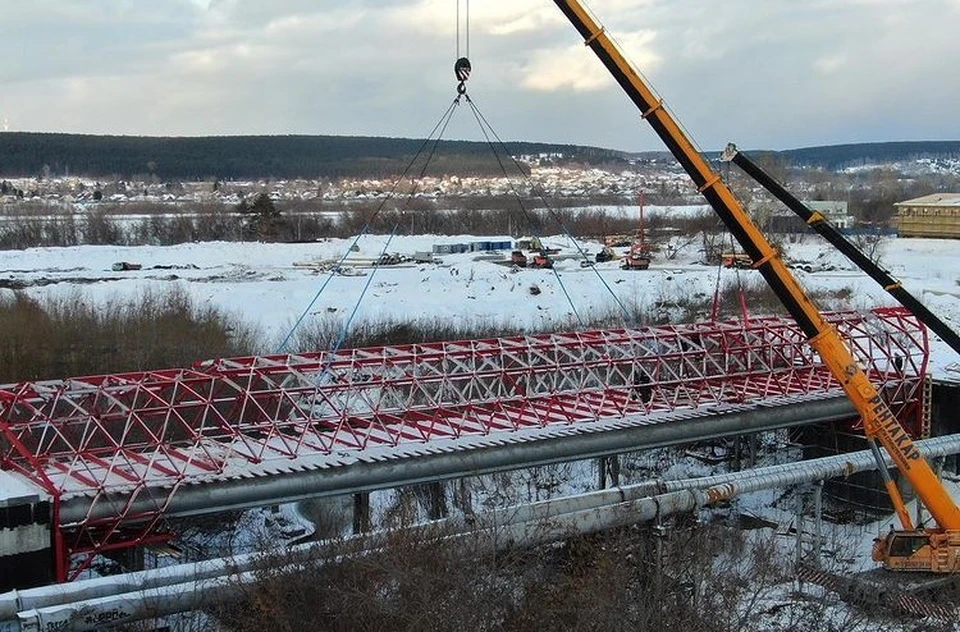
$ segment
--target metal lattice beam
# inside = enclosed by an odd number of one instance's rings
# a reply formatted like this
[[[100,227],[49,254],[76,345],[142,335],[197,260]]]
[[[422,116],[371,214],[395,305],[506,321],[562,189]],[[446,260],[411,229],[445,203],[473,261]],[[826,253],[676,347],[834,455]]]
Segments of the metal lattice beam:
[[[181,485],[215,481],[240,471],[253,475],[270,473],[270,464],[313,456],[336,460],[337,455],[389,451],[413,444],[461,440],[541,428],[582,424],[813,393],[835,393],[840,389],[792,321],[777,317],[631,329],[618,329],[341,350],[335,353],[290,354],[214,360],[179,369],[64,379],[0,386],[0,467],[26,475],[49,492],[57,503],[83,495],[93,507],[111,495],[128,499],[107,518],[90,518],[70,527],[69,552],[96,552],[157,537],[156,524]],[[846,312],[827,315],[906,425],[913,428],[922,411],[922,381],[928,357],[926,330],[904,309],[881,309],[865,314]]]

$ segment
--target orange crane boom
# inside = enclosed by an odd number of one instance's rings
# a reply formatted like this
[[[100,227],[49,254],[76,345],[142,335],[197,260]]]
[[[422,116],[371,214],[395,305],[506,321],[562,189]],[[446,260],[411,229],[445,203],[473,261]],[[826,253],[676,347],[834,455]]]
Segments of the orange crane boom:
[[[887,450],[897,468],[910,482],[919,497],[943,532],[960,531],[960,510],[932,469],[870,381],[834,328],[829,325],[766,238],[752,222],[739,202],[717,173],[712,170],[659,98],[624,57],[611,39],[578,0],[555,0],[556,4],[578,31],[587,45],[598,57],[691,178],[696,186],[754,262],[753,267],[757,268],[804,333],[861,415],[868,440],[877,440]],[[888,487],[906,529],[913,529],[895,486],[891,483]]]

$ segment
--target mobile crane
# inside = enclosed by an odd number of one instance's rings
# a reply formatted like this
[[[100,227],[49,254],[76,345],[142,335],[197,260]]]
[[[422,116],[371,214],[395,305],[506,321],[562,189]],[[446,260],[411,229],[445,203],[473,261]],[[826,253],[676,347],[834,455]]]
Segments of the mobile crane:
[[[626,270],[648,270],[651,262],[651,249],[646,240],[646,232],[643,211],[644,213],[645,193],[641,191],[639,197],[639,225],[634,239],[621,267]]]
[[[827,323],[770,243],[752,222],[735,196],[702,156],[657,95],[626,59],[605,31],[578,0],[553,0],[582,37],[585,43],[597,56],[691,178],[696,186],[753,261],[753,267],[759,271],[842,387],[861,416],[867,440],[876,457],[880,458],[878,443],[886,449],[894,464],[910,483],[938,526],[931,529],[915,528],[896,485],[889,477],[881,459],[880,470],[885,477],[885,484],[903,528],[874,543],[873,558],[889,569],[947,573],[960,571],[960,510],[912,440],[885,403],[834,328]]]
[[[720,157],[721,161],[735,164],[800,218],[875,281],[896,300],[909,310],[956,352],[960,355],[960,336],[940,318],[934,314],[905,288],[902,283],[872,260],[850,241],[820,213],[812,210],[792,194],[748,155],[742,151],[733,143],[729,143]]]

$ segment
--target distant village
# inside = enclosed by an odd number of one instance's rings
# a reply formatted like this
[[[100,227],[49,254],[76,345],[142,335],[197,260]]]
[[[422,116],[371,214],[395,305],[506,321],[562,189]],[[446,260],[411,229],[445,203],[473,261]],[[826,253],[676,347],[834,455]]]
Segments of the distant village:
[[[396,183],[394,178],[286,179],[176,181],[107,179],[43,174],[39,176],[6,178],[0,181],[0,213],[8,218],[34,213],[39,208],[82,212],[93,205],[108,205],[120,213],[137,213],[138,209],[159,205],[185,208],[194,205],[235,207],[265,192],[277,203],[340,204],[382,199],[392,195],[431,200],[512,196],[591,200],[635,204],[641,190],[661,204],[702,204],[702,200],[678,165],[668,161],[639,161],[620,171],[591,167],[557,166],[556,156],[523,156],[519,160],[529,167],[529,174],[510,177],[431,176]],[[897,232],[900,236],[960,238],[960,193],[939,193],[896,202],[884,229]],[[797,193],[808,198],[808,205],[828,218],[838,229],[856,230],[857,218],[848,210],[848,201],[813,199],[812,189],[802,182]],[[783,209],[762,209],[757,205],[757,212],[763,213],[767,228],[775,232],[799,232],[807,229],[796,217]],[[907,174],[918,168],[941,174],[940,163],[929,165],[918,160],[917,164],[887,166]],[[298,211],[308,211],[310,207],[299,206]]]
[[[77,176],[40,176],[34,177],[7,178],[0,183],[0,204],[14,204],[25,201],[46,201],[67,205],[100,202],[114,204],[153,202],[170,204],[187,203],[215,203],[232,206],[251,196],[266,192],[276,201],[346,201],[384,198],[395,188],[394,176],[380,178],[219,180],[213,179],[191,182],[165,182],[157,180],[96,179]],[[525,165],[533,163],[528,176],[501,177],[427,176],[415,181],[401,181],[393,193],[431,199],[514,195],[559,197],[636,196],[641,189],[672,195],[696,195],[679,166],[654,164],[617,172],[596,168],[581,168],[558,166],[539,166],[537,157],[525,157]]]

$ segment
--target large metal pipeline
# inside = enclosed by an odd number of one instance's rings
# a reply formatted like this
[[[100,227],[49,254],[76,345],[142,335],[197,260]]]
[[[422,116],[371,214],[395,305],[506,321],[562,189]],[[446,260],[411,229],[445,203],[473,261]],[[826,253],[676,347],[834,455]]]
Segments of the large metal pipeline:
[[[290,467],[288,472],[278,476],[243,477],[206,484],[184,485],[169,501],[163,512],[166,517],[183,517],[293,502],[310,498],[346,494],[518,469],[685,443],[703,439],[763,432],[799,425],[835,422],[856,417],[856,412],[848,398],[839,393],[808,401],[785,403],[768,403],[758,406],[719,406],[699,412],[699,416],[674,419],[663,417],[670,423],[620,424],[598,431],[600,427],[572,426],[532,430],[525,433],[526,441],[508,442],[480,437],[477,446],[469,450],[437,450],[409,459],[373,459],[328,469]],[[60,504],[61,525],[79,524],[89,520],[101,520],[123,513],[151,515],[158,502],[147,492],[132,499],[126,494],[103,494],[92,507],[87,496],[72,497]]]
[[[877,469],[870,451],[859,452],[708,477],[667,481],[650,481],[634,485],[491,511],[470,518],[458,517],[413,527],[408,534],[442,533],[454,543],[461,538],[486,538],[489,546],[497,548],[535,545],[562,539],[573,533],[592,533],[686,512],[751,491],[783,487]],[[257,579],[256,564],[261,554],[250,554],[134,573],[0,594],[0,632],[21,632],[31,630],[94,630],[109,624],[117,624],[183,612],[240,597]],[[916,442],[928,458],[960,453],[960,434]],[[291,548],[291,555],[331,554],[344,542],[316,542]],[[363,555],[381,547],[392,532],[381,532],[361,537]]]

